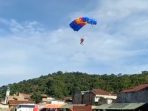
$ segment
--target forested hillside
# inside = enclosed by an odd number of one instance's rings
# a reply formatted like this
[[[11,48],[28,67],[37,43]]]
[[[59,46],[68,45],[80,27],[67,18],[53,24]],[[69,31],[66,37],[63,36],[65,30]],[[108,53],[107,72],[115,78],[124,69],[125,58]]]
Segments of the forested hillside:
[[[105,90],[110,91],[114,93],[117,93],[124,89],[130,88],[130,87],[145,83],[148,83],[148,72],[146,71],[144,71],[140,74],[134,74],[130,75],[126,74],[117,74],[119,75],[111,74],[105,74],[101,75],[97,74],[90,74],[78,72],[66,72],[58,71],[58,72],[46,75],[47,76],[40,76],[42,77],[26,80],[24,80],[18,83],[10,84],[9,85],[11,91],[11,95],[12,94],[19,92],[26,93],[31,93],[32,95],[39,94],[45,94],[53,96],[57,98],[62,98],[66,96],[71,96],[75,91],[86,90],[90,90],[96,88],[100,88]],[[4,86],[0,87],[0,98],[2,98],[4,97],[7,86]]]

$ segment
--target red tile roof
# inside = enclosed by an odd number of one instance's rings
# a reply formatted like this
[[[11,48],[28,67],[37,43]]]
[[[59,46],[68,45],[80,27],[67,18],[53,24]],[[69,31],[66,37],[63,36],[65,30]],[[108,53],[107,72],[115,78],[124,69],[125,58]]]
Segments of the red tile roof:
[[[147,88],[148,88],[148,84],[141,84],[141,85],[133,87],[134,88],[123,90],[122,92],[128,93],[129,92],[135,92],[143,90]]]
[[[112,94],[108,92],[101,89],[92,89],[94,90],[90,91],[97,95],[110,95]]]
[[[21,101],[13,100],[9,100],[8,103],[9,105],[14,106],[19,105],[17,104],[30,103],[35,103],[32,101]]]

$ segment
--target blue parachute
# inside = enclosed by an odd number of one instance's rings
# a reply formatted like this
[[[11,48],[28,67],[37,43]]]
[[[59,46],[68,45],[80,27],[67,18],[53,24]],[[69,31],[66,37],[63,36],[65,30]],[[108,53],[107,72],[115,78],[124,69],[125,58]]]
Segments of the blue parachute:
[[[71,28],[75,31],[79,31],[81,28],[87,24],[96,25],[97,23],[97,21],[91,18],[85,17],[80,17],[74,20],[69,24]]]

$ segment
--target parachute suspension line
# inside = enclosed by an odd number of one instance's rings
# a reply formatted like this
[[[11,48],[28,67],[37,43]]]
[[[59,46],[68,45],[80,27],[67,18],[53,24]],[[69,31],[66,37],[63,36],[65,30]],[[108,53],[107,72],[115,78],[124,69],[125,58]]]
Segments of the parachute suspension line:
[[[90,24],[92,26],[97,24],[97,21],[91,18],[87,17],[81,17],[77,18],[70,23],[69,25],[73,30],[78,32],[81,28],[88,24]],[[80,38],[80,44],[83,45],[84,39],[84,38],[86,35],[85,36],[83,35],[84,36]],[[92,28],[91,27],[91,29],[92,29]],[[88,33],[88,32],[87,31],[87,33]]]

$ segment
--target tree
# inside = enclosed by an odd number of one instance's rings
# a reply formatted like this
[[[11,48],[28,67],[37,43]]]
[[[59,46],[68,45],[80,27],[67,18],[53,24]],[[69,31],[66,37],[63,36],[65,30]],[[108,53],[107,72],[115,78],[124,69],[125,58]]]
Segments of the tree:
[[[42,100],[41,93],[37,92],[35,92],[31,95],[31,99],[36,103],[40,103]]]

